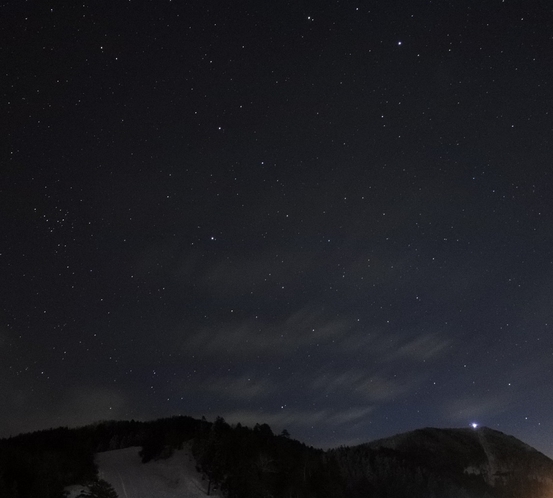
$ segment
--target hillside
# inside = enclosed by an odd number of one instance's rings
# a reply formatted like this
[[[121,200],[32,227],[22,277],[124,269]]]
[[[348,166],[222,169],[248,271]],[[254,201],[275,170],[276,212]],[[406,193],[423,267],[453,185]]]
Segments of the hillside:
[[[533,496],[537,498],[553,496],[553,461],[541,453],[515,438],[482,426],[478,429],[447,429],[425,428],[379,440],[351,448],[333,450],[348,484],[350,496],[363,496],[368,488],[374,496],[400,497],[415,496],[421,497],[456,496],[464,498],[478,498],[482,497],[513,498]]]
[[[0,440],[0,498],[64,498],[64,488],[70,490],[70,498],[75,498],[89,486],[111,485],[120,498],[173,498],[185,496],[195,498],[209,494],[231,498],[246,498],[263,496],[305,498],[553,498],[553,461],[516,438],[488,428],[475,429],[447,429],[425,428],[356,446],[324,451],[312,448],[290,438],[287,432],[275,436],[267,423],[253,427],[230,426],[219,416],[213,423],[184,416],[147,422],[104,422],[77,429],[59,428]]]
[[[467,474],[481,475],[490,486],[508,482],[509,478],[520,476],[552,483],[553,471],[553,461],[528,445],[513,437],[486,427],[476,429],[444,429],[426,428],[375,441],[366,445],[371,448],[388,448],[396,450],[414,459],[424,459],[427,464],[440,468],[451,467],[453,462]]]

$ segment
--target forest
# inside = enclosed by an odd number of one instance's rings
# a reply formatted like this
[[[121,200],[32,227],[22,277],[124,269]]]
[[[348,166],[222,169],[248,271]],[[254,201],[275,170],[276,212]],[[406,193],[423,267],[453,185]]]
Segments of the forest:
[[[169,458],[174,451],[189,445],[197,462],[197,469],[205,475],[211,489],[217,488],[228,497],[279,496],[307,497],[312,496],[341,498],[343,486],[337,462],[325,453],[292,439],[286,431],[276,436],[267,424],[258,424],[251,428],[240,425],[230,426],[220,416],[213,422],[181,416],[147,422],[129,421],[105,421],[76,429],[62,428],[40,431],[0,440],[0,497],[5,498],[63,498],[65,486],[78,483],[98,483],[97,470],[93,459],[96,452],[140,446],[139,453],[144,463],[154,459]],[[91,496],[105,496],[100,493]]]

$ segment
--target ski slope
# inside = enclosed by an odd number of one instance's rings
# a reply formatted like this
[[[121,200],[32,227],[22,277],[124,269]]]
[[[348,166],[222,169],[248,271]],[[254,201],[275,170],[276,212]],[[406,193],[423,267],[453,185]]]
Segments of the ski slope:
[[[97,462],[99,469],[99,478],[104,479],[112,485],[120,498],[198,498],[207,496],[207,481],[203,481],[201,474],[196,471],[194,459],[189,450],[177,450],[170,459],[153,461],[143,464],[139,455],[140,447],[131,447],[126,449],[103,452],[97,454]],[[70,497],[72,498],[78,494],[77,486],[70,490]],[[217,492],[211,492],[212,496],[218,496]]]

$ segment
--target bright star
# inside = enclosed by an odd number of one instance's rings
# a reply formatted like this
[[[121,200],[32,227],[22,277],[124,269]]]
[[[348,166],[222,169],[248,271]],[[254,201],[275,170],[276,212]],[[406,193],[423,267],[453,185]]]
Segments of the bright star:
[[[474,422],[472,424],[471,422],[471,427],[474,429],[478,428],[478,424]]]

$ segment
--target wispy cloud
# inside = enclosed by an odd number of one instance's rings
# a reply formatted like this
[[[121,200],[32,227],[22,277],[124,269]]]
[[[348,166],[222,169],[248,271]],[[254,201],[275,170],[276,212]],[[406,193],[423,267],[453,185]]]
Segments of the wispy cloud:
[[[452,343],[451,339],[447,338],[440,334],[433,332],[418,333],[413,331],[401,332],[396,330],[392,333],[382,326],[374,327],[369,326],[364,330],[358,329],[341,339],[337,345],[338,349],[344,353],[349,353],[363,351],[379,362],[409,361],[416,362],[423,362],[441,357],[447,353]]]
[[[385,402],[393,399],[407,392],[415,387],[419,382],[418,378],[411,376],[408,378],[399,378],[390,376],[386,376],[381,373],[371,373],[358,369],[354,369],[336,374],[330,373],[324,374],[314,380],[313,385],[314,389],[321,390],[327,394],[338,393],[342,395],[349,392],[354,397],[373,402]]]
[[[435,333],[426,333],[400,341],[395,350],[391,352],[387,358],[388,361],[406,360],[417,361],[426,361],[440,356],[447,351],[448,347],[451,345],[451,341]]]
[[[494,393],[493,395],[465,396],[450,400],[445,403],[442,409],[446,418],[456,421],[467,423],[476,420],[484,420],[488,417],[492,417],[502,413],[507,412],[512,404],[512,397],[498,393]]]
[[[251,426],[257,423],[267,423],[276,430],[281,430],[285,428],[300,427],[328,426],[338,428],[346,424],[350,424],[361,420],[366,421],[370,414],[374,411],[374,407],[370,406],[363,406],[344,410],[323,409],[310,411],[304,410],[299,410],[283,409],[277,412],[273,412],[246,410],[230,411],[223,416],[230,423],[240,423]]]
[[[313,345],[334,340],[339,340],[342,334],[352,325],[350,321],[343,319],[330,319],[312,308],[306,307],[294,313],[284,320],[273,323],[269,323],[256,319],[248,319],[239,323],[229,323],[216,326],[203,328],[195,332],[188,334],[181,345],[184,350],[194,349],[205,354],[218,354],[243,356],[250,357],[265,354],[270,356],[286,354],[306,345]]]

